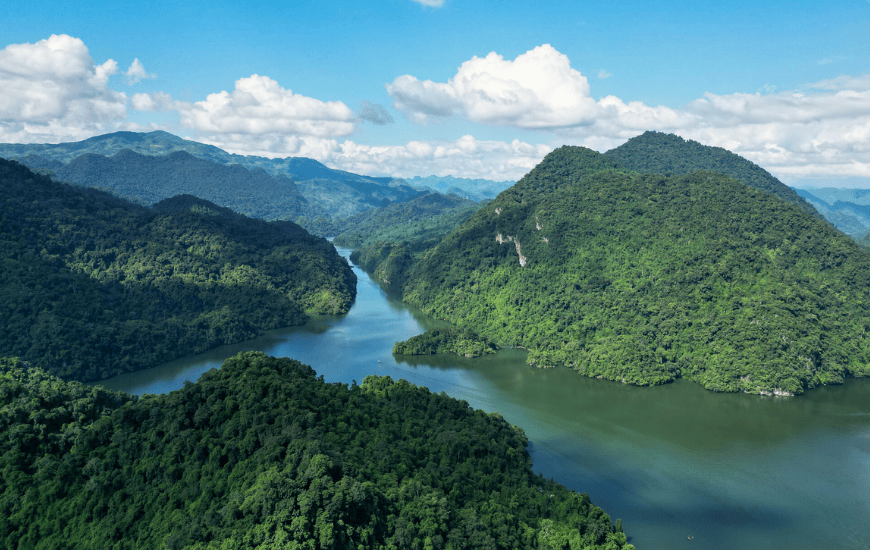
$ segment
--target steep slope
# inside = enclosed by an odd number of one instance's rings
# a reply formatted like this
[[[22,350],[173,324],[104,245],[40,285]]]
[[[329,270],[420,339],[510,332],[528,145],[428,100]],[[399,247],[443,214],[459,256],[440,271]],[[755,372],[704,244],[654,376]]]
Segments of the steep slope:
[[[604,154],[630,171],[661,174],[686,174],[698,170],[707,170],[727,175],[751,187],[765,191],[796,205],[806,212],[821,217],[814,208],[789,187],[782,183],[761,167],[723,148],[706,146],[692,140],[686,140],[676,135],[650,131],[629,140],[624,144]]]
[[[409,201],[392,204],[366,211],[337,222],[334,243],[339,246],[354,248],[379,241],[394,242],[440,239],[473,214],[480,207],[477,203],[451,195],[444,195],[437,193],[428,193]]]
[[[207,371],[197,383],[166,395],[131,396],[64,382],[0,358],[0,538],[5,548],[141,549],[160,548],[194,550],[303,548],[428,549],[480,549],[586,548],[592,550],[633,550],[620,526],[585,496],[533,474],[524,434],[497,415],[472,410],[466,403],[391,378],[367,377],[361,385],[327,384],[309,366],[250,352],[230,359],[218,370]]]
[[[313,237],[294,223],[252,220],[192,196],[168,199],[151,209],[129,203],[104,192],[62,184],[32,173],[20,164],[0,159],[0,317],[0,356],[18,356],[66,379],[93,380],[144,368],[219,345],[249,339],[268,329],[304,323],[307,311],[318,313],[346,313],[355,295],[355,277],[347,264],[324,239]]]
[[[870,259],[857,245],[825,222],[767,192],[756,190],[721,174],[700,171],[681,176],[630,174],[618,170],[613,159],[586,149],[565,146],[548,155],[541,164],[442,241],[415,266],[404,289],[405,299],[432,315],[479,331],[503,343],[531,347],[530,361],[545,366],[564,363],[587,375],[641,385],[666,383],[680,377],[696,380],[710,390],[796,394],[821,384],[840,383],[845,377],[869,375],[870,348],[864,332],[869,329]]]
[[[0,157],[17,160],[23,163],[34,162],[34,169],[44,169],[47,162],[58,161],[67,164],[85,154],[90,154],[111,157],[125,150],[148,156],[161,156],[176,152],[186,152],[195,157],[221,165],[236,165],[252,170],[265,170],[269,175],[291,177],[313,210],[304,212],[309,220],[321,216],[334,216],[343,217],[391,202],[401,202],[417,196],[420,192],[398,179],[366,176],[329,168],[316,160],[300,157],[290,157],[279,159],[231,154],[216,147],[180,138],[161,130],[147,133],[119,132],[97,136],[78,142],[55,144],[0,144]],[[285,214],[278,210],[270,213],[269,219],[287,219]],[[178,189],[175,194],[190,192],[185,189]],[[93,183],[98,187],[109,187]],[[72,183],[82,183],[72,179]]]
[[[190,194],[229,208],[246,216],[267,219],[294,219],[301,215],[308,205],[291,180],[284,175],[272,176],[261,169],[249,170],[238,165],[223,165],[195,157],[184,150],[161,156],[147,156],[125,149],[110,157],[93,154],[85,154],[53,171],[58,179],[107,190],[120,197],[150,205],[178,194]]]

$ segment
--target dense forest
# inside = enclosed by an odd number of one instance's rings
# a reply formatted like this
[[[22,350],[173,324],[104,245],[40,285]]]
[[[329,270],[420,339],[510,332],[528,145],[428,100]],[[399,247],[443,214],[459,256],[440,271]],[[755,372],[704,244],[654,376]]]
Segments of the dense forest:
[[[389,377],[367,377],[361,385],[327,384],[311,368],[291,359],[278,359],[254,352],[235,356],[178,391],[138,398],[51,377],[36,367],[13,360],[0,360],[0,535],[4,548],[111,549],[166,548],[172,550],[314,548],[419,549],[632,549],[618,520],[614,522],[585,496],[532,473],[525,435],[498,415],[472,410],[468,404]]]
[[[431,329],[422,334],[412,337],[405,341],[395,343],[392,353],[407,355],[425,355],[447,353],[470,357],[478,357],[496,352],[499,348],[495,342],[469,329],[462,329],[455,327],[444,327]]]
[[[867,338],[870,277],[870,257],[828,223],[773,195],[712,171],[672,175],[626,173],[613,158],[583,148],[563,147],[548,155],[542,163],[406,269],[403,298],[427,312],[462,327],[471,327],[503,344],[529,346],[531,362],[543,366],[566,364],[587,375],[641,385],[666,383],[680,377],[691,379],[714,391],[797,394],[822,384],[841,383],[845,377],[870,375],[870,342]]]
[[[692,140],[686,140],[676,135],[652,131],[648,131],[629,140],[624,144],[603,154],[614,160],[627,170],[635,172],[678,175],[700,170],[715,172],[729,176],[750,187],[765,191],[796,205],[804,211],[818,217],[822,217],[812,206],[792,189],[781,182],[761,167],[724,148],[707,146]]]
[[[17,163],[0,159],[0,316],[4,325],[0,335],[0,356],[16,356],[66,379],[93,380],[145,368],[220,345],[249,339],[268,329],[304,323],[307,313],[335,314],[347,312],[355,295],[356,279],[348,264],[325,239],[313,237],[293,222],[267,222],[247,218],[195,197],[185,196],[165,200],[148,209],[95,190],[58,183]]]

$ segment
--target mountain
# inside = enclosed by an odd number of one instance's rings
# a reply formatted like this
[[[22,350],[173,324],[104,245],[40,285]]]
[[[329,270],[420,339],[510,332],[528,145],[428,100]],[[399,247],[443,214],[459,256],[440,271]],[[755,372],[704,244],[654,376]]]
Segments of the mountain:
[[[307,312],[322,314],[347,312],[355,295],[355,276],[347,263],[325,239],[314,237],[291,221],[273,222],[251,219],[190,195],[167,199],[148,209],[101,191],[58,183],[17,163],[0,159],[0,317],[5,325],[0,333],[0,356],[16,356],[66,379],[94,380],[145,368],[221,345],[250,339],[268,329],[305,323]]]
[[[179,390],[163,395],[133,396],[56,379],[17,361],[0,360],[0,538],[6,548],[155,548],[180,549],[361,548],[370,549],[587,548],[597,550],[633,550],[620,524],[582,495],[533,473],[525,435],[498,415],[472,410],[467,403],[388,377],[367,376],[361,385],[329,384],[300,362],[249,353],[238,355]]]
[[[333,242],[339,246],[351,248],[382,241],[395,242],[441,239],[481,207],[478,203],[452,195],[444,195],[437,193],[428,193],[406,202],[391,204],[360,213],[335,223],[335,238]]]
[[[126,148],[110,157],[87,153],[53,170],[54,175],[61,180],[109,191],[117,196],[149,205],[179,194],[190,194],[229,208],[246,216],[267,219],[295,219],[309,209],[308,201],[302,197],[293,181],[283,175],[274,176],[261,169],[248,170],[239,165],[222,165],[196,157],[185,151],[179,151],[160,156],[146,156]]]
[[[859,239],[870,233],[870,189],[847,189],[823,188],[810,191],[803,189],[794,189],[797,193],[815,207],[825,218],[839,229],[854,238]],[[820,196],[826,197],[824,201]]]
[[[723,148],[706,146],[691,140],[687,140],[675,135],[648,131],[629,140],[624,144],[603,154],[616,161],[627,170],[644,173],[667,174],[681,175],[698,170],[707,170],[727,175],[751,187],[765,191],[796,205],[806,212],[821,218],[820,214],[791,188],[782,183],[761,167]]]
[[[460,197],[478,202],[491,199],[514,184],[514,181],[495,181],[483,179],[472,179],[449,176],[432,176],[425,177],[418,176],[411,178],[404,178],[408,185],[418,189],[427,190],[433,190],[443,194],[455,194]]]
[[[329,168],[313,159],[294,157],[279,159],[231,154],[213,146],[183,139],[163,131],[154,131],[149,133],[119,132],[94,137],[78,142],[55,144],[0,144],[0,157],[16,160],[24,164],[33,163],[33,169],[48,169],[56,172],[56,165],[46,165],[52,161],[68,164],[86,153],[110,158],[125,150],[148,156],[160,156],[184,151],[194,157],[220,165],[237,165],[250,170],[260,169],[274,176],[290,177],[314,211],[305,215],[310,218],[322,215],[343,217],[392,202],[401,202],[417,196],[421,192],[396,179],[364,176]],[[282,210],[271,213],[270,219],[287,219]],[[187,192],[179,189],[175,194]]]
[[[870,375],[870,340],[866,339],[870,304],[870,257],[848,238],[801,206],[714,172],[664,175],[625,172],[615,157],[576,147],[563,147],[550,154],[513,187],[499,195],[412,266],[402,292],[405,300],[434,316],[477,331],[502,343],[530,348],[529,361],[544,367],[563,363],[586,375],[642,385],[666,383],[681,377],[696,381],[711,390],[794,395],[816,386],[842,382],[846,377]]]

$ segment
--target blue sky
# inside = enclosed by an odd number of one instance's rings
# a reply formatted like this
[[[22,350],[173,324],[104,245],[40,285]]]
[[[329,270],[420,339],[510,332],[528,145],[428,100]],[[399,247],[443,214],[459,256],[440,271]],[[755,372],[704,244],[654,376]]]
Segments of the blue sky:
[[[756,162],[791,185],[870,183],[870,0],[835,2],[667,2],[568,2],[531,3],[452,0],[363,2],[155,2],[146,3],[32,1],[4,14],[0,53],[0,142],[69,142],[120,129],[146,131],[159,128],[243,154],[311,157],[341,169],[376,175],[441,175],[514,180],[534,166],[546,152],[567,142],[605,151],[646,130],[665,131],[732,150]]]

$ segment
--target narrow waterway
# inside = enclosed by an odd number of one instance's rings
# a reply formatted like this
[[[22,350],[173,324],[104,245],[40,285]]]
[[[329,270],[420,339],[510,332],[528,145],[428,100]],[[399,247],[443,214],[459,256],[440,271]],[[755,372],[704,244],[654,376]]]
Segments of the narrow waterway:
[[[529,435],[535,471],[589,495],[614,518],[623,518],[626,533],[639,549],[870,549],[870,383],[867,379],[815,390],[796,399],[713,393],[684,381],[656,388],[639,388],[583,377],[567,369],[540,370],[527,367],[521,350],[505,350],[484,359],[467,359],[454,356],[401,357],[391,354],[393,344],[441,323],[405,305],[357,268],[359,280],[357,300],[348,315],[316,318],[303,327],[273,331],[260,338],[101,382],[108,387],[138,394],[167,392],[178,388],[240,351],[261,350],[271,355],[291,357],[311,365],[328,382],[359,382],[369,374],[390,375],[466,401],[476,408],[498,412]]]

